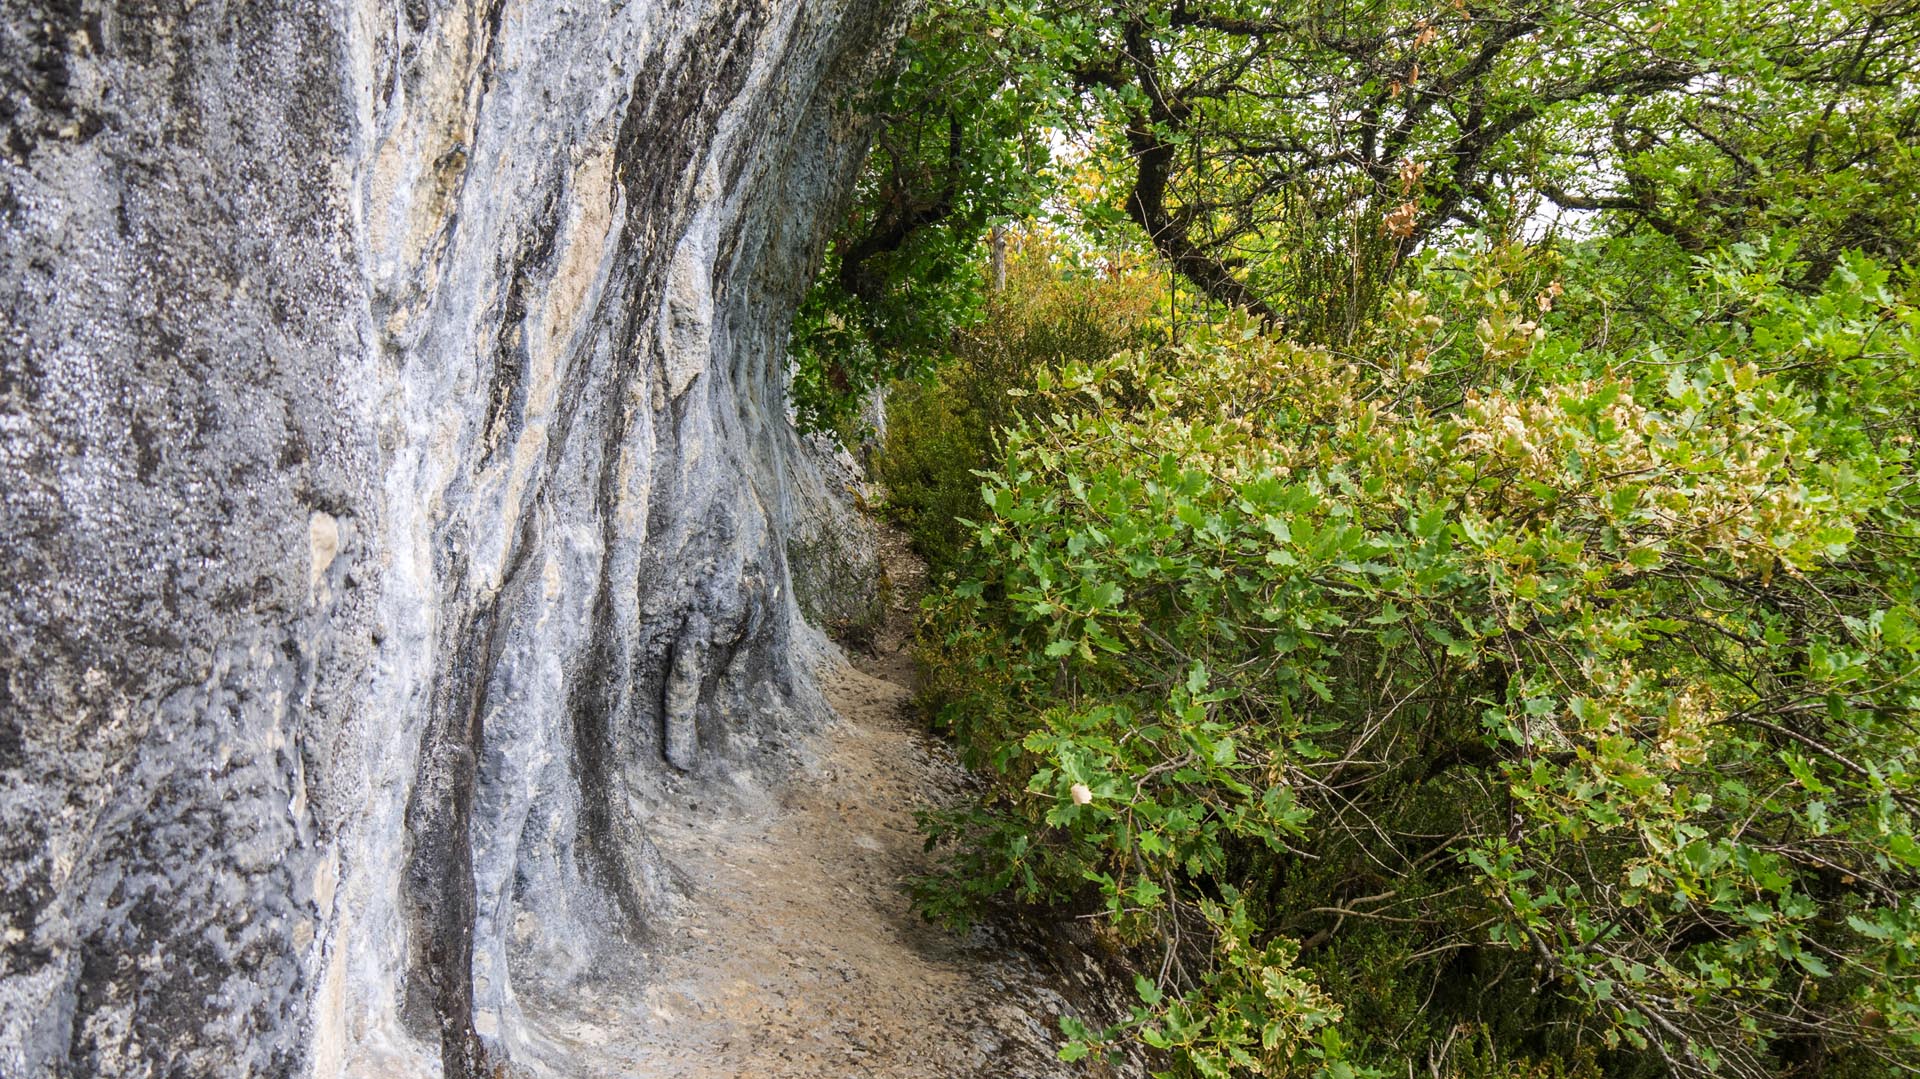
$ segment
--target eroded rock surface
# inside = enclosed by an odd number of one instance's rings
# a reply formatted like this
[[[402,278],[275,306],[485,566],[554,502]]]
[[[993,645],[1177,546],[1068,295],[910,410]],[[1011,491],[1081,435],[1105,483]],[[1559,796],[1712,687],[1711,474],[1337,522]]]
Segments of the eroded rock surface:
[[[753,788],[822,713],[808,670],[821,645],[795,598],[822,622],[862,617],[862,533],[831,497],[842,483],[792,435],[782,404],[785,326],[864,144],[858,98],[899,27],[896,0],[483,0],[42,0],[0,0],[0,899],[0,1075],[481,1075],[534,1060],[521,994],[562,992],[620,972],[676,884],[646,836],[665,790]]]

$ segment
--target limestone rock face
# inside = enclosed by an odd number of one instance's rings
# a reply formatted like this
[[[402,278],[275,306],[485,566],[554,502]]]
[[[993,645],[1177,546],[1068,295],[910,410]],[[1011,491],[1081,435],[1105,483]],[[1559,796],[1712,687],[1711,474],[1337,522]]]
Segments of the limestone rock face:
[[[799,612],[839,620],[872,602],[862,531],[835,501],[844,482],[793,434],[783,405],[785,327],[864,148],[860,101],[900,25],[898,0],[0,0],[0,853],[0,1076],[491,1075],[535,1058],[519,995],[618,971],[675,885],[646,839],[649,813],[673,790],[735,787],[771,770],[820,709],[809,664],[827,645]]]

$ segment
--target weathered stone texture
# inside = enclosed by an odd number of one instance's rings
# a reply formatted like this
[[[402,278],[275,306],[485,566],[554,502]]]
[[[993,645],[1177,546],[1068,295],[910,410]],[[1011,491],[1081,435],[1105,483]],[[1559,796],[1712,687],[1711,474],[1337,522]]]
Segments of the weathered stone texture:
[[[644,834],[664,790],[771,771],[820,709],[807,664],[822,646],[794,596],[831,596],[834,619],[867,605],[861,531],[834,502],[842,481],[792,434],[782,399],[786,324],[863,146],[857,100],[898,29],[899,0],[393,0],[0,0],[0,855],[0,1075],[479,1075],[510,1062],[529,1033],[515,987],[558,987],[617,969],[674,886]]]

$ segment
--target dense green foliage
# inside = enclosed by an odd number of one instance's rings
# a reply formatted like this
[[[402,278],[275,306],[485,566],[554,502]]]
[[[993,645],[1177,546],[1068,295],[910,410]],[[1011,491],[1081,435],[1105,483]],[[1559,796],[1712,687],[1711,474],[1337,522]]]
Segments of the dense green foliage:
[[[1685,1071],[1762,1074],[1800,1058],[1841,1065],[1918,1058],[1920,909],[1913,900],[1913,718],[1920,699],[1920,619],[1913,602],[1917,502],[1908,452],[1920,411],[1920,316],[1873,263],[1851,259],[1812,297],[1781,288],[1782,259],[1749,249],[1703,263],[1687,296],[1696,314],[1669,339],[1618,350],[1590,345],[1594,318],[1547,292],[1514,299],[1510,251],[1427,270],[1444,294],[1401,293],[1362,365],[1245,329],[1061,372],[1046,415],[1014,431],[991,481],[968,579],[934,601],[936,693],[948,723],[1005,782],[984,801],[937,822],[940,838],[965,839],[931,908],[948,915],[1003,889],[1029,900],[1067,901],[1092,880],[1119,932],[1164,949],[1136,1030],[1201,1074],[1280,1074],[1324,1058],[1401,1069],[1458,1026],[1497,1031],[1514,1066],[1601,1051],[1610,1071],[1650,1057]],[[1478,977],[1508,989],[1457,995],[1446,1013],[1420,1009],[1406,989]]]
[[[1041,125],[1065,106],[1050,72],[1005,46],[1006,32],[987,33],[988,10],[959,3],[935,5],[903,41],[899,70],[874,96],[879,130],[850,213],[833,237],[825,265],[803,303],[793,330],[794,404],[803,430],[843,430],[869,392],[898,376],[924,375],[948,355],[951,336],[979,322],[987,302],[985,283],[977,268],[980,235],[989,224],[1032,214],[1050,189],[1049,148]]]
[[[1030,234],[1014,242],[1004,289],[993,295],[980,322],[952,337],[952,360],[924,380],[899,382],[887,402],[887,425],[880,453],[874,458],[874,477],[889,491],[888,510],[937,572],[957,568],[973,540],[973,529],[961,522],[979,515],[980,487],[973,469],[989,467],[1001,436],[1032,412],[1026,390],[1038,372],[1067,363],[1094,363],[1159,335],[1154,311],[1162,297],[1159,280],[1135,268],[1081,266],[1071,253],[1042,234]]]
[[[1130,1023],[1097,1031],[1067,1020],[1070,1059],[1137,1038],[1169,1076],[1883,1076],[1920,1070],[1920,499],[1912,453],[1920,416],[1920,197],[1920,8],[1875,0],[1493,3],[981,0],[941,5],[915,36],[866,193],[831,257],[798,334],[802,416],[843,415],[873,383],[901,372],[875,474],[937,572],[921,640],[929,707],[987,781],[975,800],[924,819],[943,872],[917,885],[922,910],[955,923],[1008,900],[1089,916],[1136,966],[1139,1004]],[[982,262],[985,226],[1039,211],[1064,224],[1016,253],[1004,292]],[[929,186],[955,207],[891,233]]]

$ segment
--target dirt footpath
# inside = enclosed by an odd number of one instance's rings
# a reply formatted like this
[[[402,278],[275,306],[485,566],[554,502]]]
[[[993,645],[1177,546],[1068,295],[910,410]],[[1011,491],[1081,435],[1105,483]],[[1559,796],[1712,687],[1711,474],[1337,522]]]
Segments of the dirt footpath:
[[[896,535],[886,535],[886,556],[896,606],[871,655],[827,675],[824,683],[839,720],[822,735],[812,768],[794,777],[773,809],[747,818],[668,826],[653,833],[662,854],[683,873],[691,896],[683,916],[660,926],[656,972],[636,1001],[579,1002],[568,1017],[544,1017],[546,1033],[567,1044],[580,1076],[803,1079],[849,1076],[1006,1079],[1096,1074],[1056,1060],[1059,1015],[1112,995],[1113,981],[1058,933],[986,925],[963,939],[925,922],[910,909],[905,881],[930,866],[912,816],[915,807],[956,798],[967,777],[948,750],[918,727],[911,706],[912,664],[904,649],[923,572]]]

